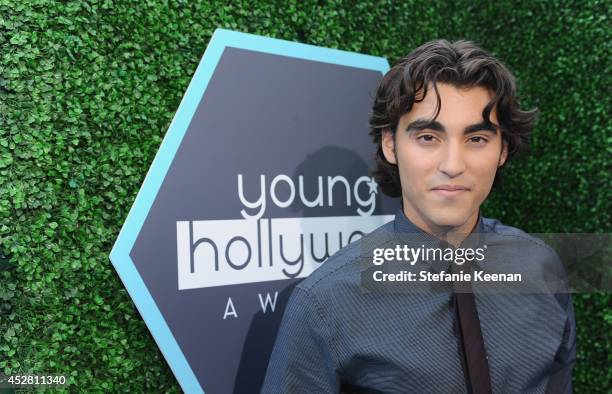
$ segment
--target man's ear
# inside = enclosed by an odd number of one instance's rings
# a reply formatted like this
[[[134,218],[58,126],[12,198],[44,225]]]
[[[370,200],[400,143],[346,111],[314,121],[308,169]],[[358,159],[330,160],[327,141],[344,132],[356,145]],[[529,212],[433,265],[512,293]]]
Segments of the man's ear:
[[[394,133],[387,129],[382,131],[382,137],[381,144],[384,156],[389,163],[397,165],[397,162],[395,152],[395,148]]]
[[[502,167],[505,163],[507,159],[508,153],[508,145],[507,141],[504,140],[502,143],[502,151],[501,153],[499,162],[498,167]]]

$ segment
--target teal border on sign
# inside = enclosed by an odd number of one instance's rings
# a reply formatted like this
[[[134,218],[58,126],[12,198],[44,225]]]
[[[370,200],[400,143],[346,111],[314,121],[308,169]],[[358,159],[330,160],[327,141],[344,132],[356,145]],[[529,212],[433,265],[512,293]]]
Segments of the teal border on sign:
[[[184,392],[189,393],[205,393],[168,326],[130,256],[130,252],[134,244],[168,170],[185,134],[225,48],[231,47],[267,53],[370,70],[379,71],[384,75],[389,69],[389,62],[384,58],[265,37],[222,29],[216,29],[200,62],[148,172],[120,232],[110,254],[110,259],[122,281]]]

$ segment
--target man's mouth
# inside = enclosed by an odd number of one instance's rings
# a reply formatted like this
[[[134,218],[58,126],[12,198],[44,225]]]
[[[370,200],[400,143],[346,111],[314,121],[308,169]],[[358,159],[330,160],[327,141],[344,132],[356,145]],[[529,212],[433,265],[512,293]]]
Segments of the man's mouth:
[[[435,187],[431,189],[434,193],[442,197],[450,198],[455,197],[461,195],[465,192],[471,190],[465,186],[461,185],[441,185]]]

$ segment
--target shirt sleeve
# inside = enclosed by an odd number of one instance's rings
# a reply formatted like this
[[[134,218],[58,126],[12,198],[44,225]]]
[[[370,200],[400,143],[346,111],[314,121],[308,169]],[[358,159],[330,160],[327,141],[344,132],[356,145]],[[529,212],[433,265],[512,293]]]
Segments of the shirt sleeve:
[[[296,287],[291,296],[284,313],[268,367],[261,393],[339,393],[339,384],[336,364],[329,342],[329,333],[322,314],[321,308],[314,297],[307,290]]]
[[[565,304],[567,318],[562,342],[556,354],[546,390],[546,394],[572,394],[572,373],[576,360],[576,328],[574,312],[570,293],[557,295],[561,298],[562,305]]]

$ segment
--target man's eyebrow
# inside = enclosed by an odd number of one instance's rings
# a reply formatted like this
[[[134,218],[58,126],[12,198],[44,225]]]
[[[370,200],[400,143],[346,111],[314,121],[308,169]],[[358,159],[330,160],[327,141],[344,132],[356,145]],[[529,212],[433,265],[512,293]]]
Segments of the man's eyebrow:
[[[418,131],[426,129],[429,129],[440,132],[446,132],[446,128],[439,122],[434,120],[418,119],[409,124],[406,129],[407,132],[414,131]],[[479,123],[468,126],[464,130],[464,134],[474,133],[480,131],[487,131],[495,134],[497,131],[497,126],[492,123],[488,123],[483,121]]]
[[[410,123],[406,128],[406,132],[414,131],[418,131],[426,129],[430,129],[441,132],[445,132],[446,130],[444,126],[440,122],[433,120],[420,119],[416,119],[416,120]]]
[[[483,122],[469,126],[464,129],[464,134],[467,134],[480,131],[488,131],[492,133],[496,134],[497,132],[498,127],[494,124],[492,123],[488,123],[483,121]]]

